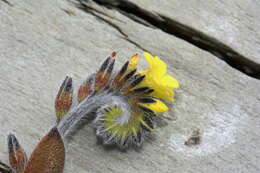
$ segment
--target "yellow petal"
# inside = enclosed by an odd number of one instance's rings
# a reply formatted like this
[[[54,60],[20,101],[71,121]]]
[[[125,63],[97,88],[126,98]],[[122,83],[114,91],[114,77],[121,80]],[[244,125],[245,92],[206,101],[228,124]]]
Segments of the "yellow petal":
[[[149,67],[151,73],[153,73],[153,75],[164,75],[166,73],[167,67],[164,61],[163,61],[158,57],[157,56],[153,57],[152,55],[147,52],[144,52],[144,55],[148,63]]]
[[[172,88],[169,88],[161,86],[160,90],[159,88],[158,90],[157,88],[149,95],[157,97],[161,99],[169,101],[173,101],[174,92]]]
[[[132,56],[129,62],[128,69],[130,71],[136,68],[137,64],[138,64],[139,58],[138,54],[136,54]]]
[[[158,57],[154,57],[150,54],[146,52],[145,51],[144,55],[149,65],[149,68],[145,70],[142,70],[137,73],[141,74],[146,76],[145,77],[143,81],[137,86],[140,87],[148,87],[154,90],[150,95],[153,96],[157,97],[164,100],[173,101],[174,92],[173,89],[179,87],[179,83],[178,82],[175,78],[170,75],[166,73],[167,67],[164,61],[163,61]]]
[[[153,103],[149,103],[143,104],[142,105],[152,110],[156,113],[160,113],[168,111],[169,108],[160,100],[158,99],[153,99],[157,102]]]
[[[158,98],[170,101],[173,101],[174,91],[173,92],[174,87],[178,87],[178,83],[176,79],[176,81],[170,76],[157,78],[152,75],[149,73],[145,73],[145,77],[143,81],[137,86],[140,87],[148,87],[153,89],[154,91],[149,95],[153,96],[158,97]]]
[[[150,70],[147,69],[145,70],[140,70],[136,73],[143,75],[144,75]]]
[[[177,80],[173,77],[167,74],[163,76],[162,81],[164,85],[165,86],[173,88],[179,88],[179,84]]]

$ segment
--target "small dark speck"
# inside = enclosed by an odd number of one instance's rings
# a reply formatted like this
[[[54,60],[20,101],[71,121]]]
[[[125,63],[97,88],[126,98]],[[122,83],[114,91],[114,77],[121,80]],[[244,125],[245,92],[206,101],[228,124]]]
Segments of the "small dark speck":
[[[200,130],[199,129],[195,129],[195,131],[194,129],[190,137],[186,140],[184,144],[188,146],[197,145],[201,143],[201,137]]]
[[[76,15],[75,12],[70,9],[62,9],[64,12],[70,16],[75,16]]]

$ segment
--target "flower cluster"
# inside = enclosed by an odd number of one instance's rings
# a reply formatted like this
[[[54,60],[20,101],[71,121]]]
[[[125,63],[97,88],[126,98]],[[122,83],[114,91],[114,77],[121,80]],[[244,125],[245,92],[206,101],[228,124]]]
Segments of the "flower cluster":
[[[64,137],[74,128],[81,119],[93,115],[93,121],[97,136],[101,138],[105,144],[115,144],[121,148],[125,149],[130,145],[140,146],[143,142],[145,134],[154,129],[154,117],[159,115],[169,109],[163,101],[173,101],[174,93],[173,89],[179,87],[178,81],[167,73],[167,67],[164,61],[145,52],[144,55],[148,63],[148,68],[143,70],[137,71],[137,67],[139,58],[137,54],[131,57],[116,74],[113,71],[116,53],[112,53],[112,55],[106,59],[97,72],[89,76],[79,88],[77,98],[78,102],[71,110],[73,99],[73,93],[72,78],[67,76],[62,84],[55,100],[55,106],[57,121],[55,127],[46,135],[41,140],[33,151],[29,159],[14,135],[10,134],[8,138],[9,160],[10,166],[0,162],[0,172],[13,173],[51,172],[59,173],[63,172],[65,160],[65,149],[63,141]]]
[[[83,118],[94,114],[93,122],[97,136],[101,138],[105,144],[116,144],[121,148],[125,148],[131,145],[139,146],[143,143],[144,135],[153,130],[154,128],[154,117],[170,109],[163,101],[173,101],[174,95],[174,89],[179,87],[178,81],[173,77],[167,73],[167,67],[165,62],[158,57],[145,52],[144,55],[148,63],[148,68],[138,71],[137,68],[139,57],[137,54],[133,55],[121,68],[118,72],[113,72],[116,53],[112,53],[112,55],[105,60],[98,71],[87,78],[80,87],[78,91],[78,99],[79,104],[68,114],[64,120],[63,118],[71,104],[72,89],[72,83],[71,79],[67,77],[64,82],[70,86],[66,88],[65,83],[61,89],[56,100],[56,106],[57,118],[61,121],[58,126],[58,128],[62,136],[66,135],[68,131],[77,124],[77,122]]]
[[[96,134],[103,140],[104,144],[116,144],[121,148],[125,148],[132,144],[138,146],[139,146],[143,143],[144,135],[149,132],[154,128],[154,117],[168,110],[168,106],[163,101],[173,101],[174,93],[174,89],[179,87],[178,81],[173,77],[167,73],[167,67],[165,62],[158,57],[145,52],[144,55],[148,63],[148,68],[143,70],[138,71],[136,67],[138,63],[139,57],[137,54],[131,57],[117,73],[113,73],[113,69],[115,60],[115,53],[108,57],[102,65],[97,73],[88,78],[81,86],[78,93],[78,100],[81,101],[94,99],[97,106],[95,107],[96,113],[94,123],[96,130]]]
[[[179,87],[178,81],[167,73],[167,67],[164,61],[145,52],[144,55],[148,63],[148,68],[143,70],[137,71],[137,66],[139,58],[137,54],[131,57],[122,67],[117,73],[113,72],[116,53],[107,58],[96,73],[90,75],[79,88],[77,98],[78,102],[71,110],[73,99],[72,77],[66,77],[62,84],[55,100],[55,106],[57,121],[55,127],[51,129],[49,133],[43,137],[34,150],[29,159],[14,135],[10,134],[8,138],[9,160],[10,166],[0,162],[0,172],[13,173],[51,172],[59,173],[63,172],[65,160],[65,149],[63,141],[64,137],[73,129],[82,118],[88,117],[94,114],[93,121],[97,136],[101,138],[105,144],[115,144],[121,148],[125,149],[130,145],[140,146],[143,142],[145,134],[154,129],[154,117],[159,115],[169,109],[163,101],[173,101],[174,93],[174,89]]]

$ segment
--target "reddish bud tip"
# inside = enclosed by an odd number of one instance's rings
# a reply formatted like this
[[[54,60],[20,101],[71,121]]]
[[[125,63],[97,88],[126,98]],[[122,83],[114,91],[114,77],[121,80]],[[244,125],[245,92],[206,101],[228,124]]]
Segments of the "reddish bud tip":
[[[92,85],[93,87],[94,77],[96,76],[92,75],[87,79],[87,80],[83,82],[83,85],[82,83],[78,91],[77,99],[79,103],[89,96],[92,92],[93,91],[92,87],[93,89]]]
[[[77,98],[79,103],[85,99],[91,92],[91,88],[89,84],[85,82],[80,86],[80,87],[78,91],[78,97]]]
[[[56,97],[55,104],[56,114],[56,118],[57,116],[58,121],[68,112],[72,104],[72,97],[73,91],[72,82],[72,78],[67,76],[63,82]]]
[[[10,134],[8,137],[8,141],[9,157],[9,161],[11,166],[16,172],[17,173],[23,173],[25,167],[27,163],[27,158],[26,154],[22,148],[21,147],[18,141],[14,135]]]
[[[111,58],[114,58],[117,54],[114,50],[111,54]]]

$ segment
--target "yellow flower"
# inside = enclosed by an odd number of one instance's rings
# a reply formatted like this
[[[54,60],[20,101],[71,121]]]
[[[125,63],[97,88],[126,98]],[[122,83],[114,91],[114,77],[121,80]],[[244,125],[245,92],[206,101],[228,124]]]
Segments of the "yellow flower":
[[[146,75],[145,76],[144,80],[137,86],[146,86],[151,88],[155,91],[149,95],[157,97],[164,100],[173,101],[174,92],[173,89],[179,87],[179,84],[177,80],[173,77],[168,74],[167,73],[167,67],[166,63],[156,56],[154,57],[150,54],[146,52],[145,51],[144,55],[148,63],[149,67],[148,69],[140,71],[141,72],[138,73]]]

